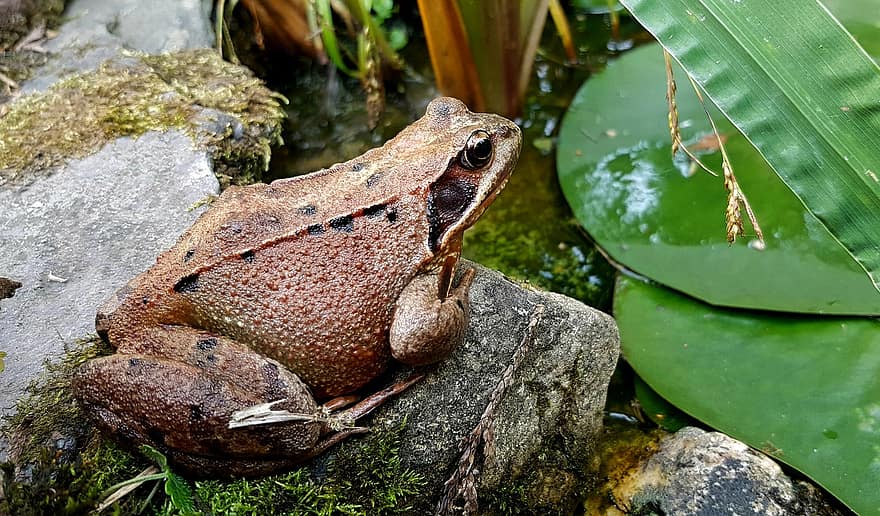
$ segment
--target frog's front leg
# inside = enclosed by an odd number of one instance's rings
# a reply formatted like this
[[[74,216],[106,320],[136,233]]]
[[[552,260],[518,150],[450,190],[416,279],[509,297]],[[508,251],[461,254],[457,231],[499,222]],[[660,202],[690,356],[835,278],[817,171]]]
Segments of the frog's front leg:
[[[469,269],[463,273],[457,286],[451,287],[452,275],[456,260],[447,260],[439,274],[427,274],[416,276],[405,288],[401,294],[396,305],[389,336],[392,355],[398,360],[409,365],[418,366],[436,362],[447,356],[451,351],[463,341],[469,318],[469,303],[468,292],[475,274],[474,269]]]

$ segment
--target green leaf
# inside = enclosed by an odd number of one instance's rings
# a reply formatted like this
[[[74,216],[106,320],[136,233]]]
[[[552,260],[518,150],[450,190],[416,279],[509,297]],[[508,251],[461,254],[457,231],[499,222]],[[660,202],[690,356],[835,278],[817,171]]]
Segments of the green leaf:
[[[697,81],[713,101],[755,145],[779,175],[870,275],[876,288],[880,283],[880,144],[880,111],[877,107],[880,88],[880,68],[819,2],[800,0],[622,0],[623,4],[669,51]]]
[[[586,82],[575,97],[562,123],[557,154],[557,167],[563,191],[576,216],[601,247],[617,261],[644,275],[713,304],[760,309],[835,314],[880,314],[880,295],[854,260],[807,210],[740,133],[714,109],[713,115],[723,136],[737,175],[763,226],[767,247],[762,251],[741,243],[730,247],[726,241],[723,211],[727,201],[721,179],[690,168],[690,161],[683,156],[670,156],[664,66],[660,47],[650,45],[628,53]],[[683,138],[692,149],[712,131],[691,88],[684,82],[677,96]],[[711,147],[699,152],[701,160],[720,172],[720,153]],[[675,65],[678,79],[684,79],[684,73]]]
[[[880,514],[880,399],[880,321],[868,318],[809,318],[715,308],[669,290],[621,277],[615,292],[614,313],[619,326],[623,356],[654,390],[690,415],[798,469],[830,491],[859,514]]]
[[[318,16],[322,39],[328,56],[337,68],[347,74],[353,77],[359,77],[359,71],[349,68],[345,63],[340,51],[334,28],[330,0],[315,0],[315,6]]]
[[[405,27],[401,26],[391,28],[388,32],[388,43],[394,51],[400,50],[405,47],[408,42],[408,34]]]
[[[186,514],[191,514],[195,513],[192,492],[188,484],[183,478],[169,470],[165,482],[165,492],[169,497],[174,507]]]
[[[140,452],[144,455],[149,459],[156,463],[163,472],[167,472],[169,469],[166,456],[151,446],[144,444],[139,447]]]
[[[171,470],[165,455],[149,445],[141,445],[139,450],[148,458],[156,463],[160,468],[164,477],[164,488],[173,506],[184,514],[193,514],[195,511],[193,501],[192,492],[186,480],[176,474]]]
[[[620,11],[624,9],[617,0],[572,0],[572,5],[577,8],[585,10],[592,14],[606,14],[613,11]]]

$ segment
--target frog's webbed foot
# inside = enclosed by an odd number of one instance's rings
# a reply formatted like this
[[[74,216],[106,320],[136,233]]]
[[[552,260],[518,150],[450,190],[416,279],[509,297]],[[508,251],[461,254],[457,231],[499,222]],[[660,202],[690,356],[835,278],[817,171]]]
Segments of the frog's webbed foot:
[[[284,423],[293,421],[300,422],[319,422],[328,430],[338,432],[355,429],[355,421],[371,412],[387,400],[398,395],[423,378],[424,374],[413,374],[408,379],[394,384],[359,401],[357,396],[344,396],[331,399],[312,413],[291,412],[285,409],[275,409],[283,405],[288,400],[283,399],[253,406],[234,412],[229,423],[229,428],[241,428],[251,426]]]
[[[468,292],[475,274],[473,268],[464,272],[457,286],[451,286],[454,263],[447,260],[439,274],[428,274],[415,277],[404,289],[397,302],[390,330],[389,340],[392,354],[399,361],[414,366],[425,365],[441,360],[463,341],[469,318],[469,303]]]
[[[344,411],[334,413],[333,416],[340,420],[353,422],[366,415],[389,399],[395,397],[425,377],[421,374],[415,374],[363,399]],[[339,430],[324,437],[300,459],[305,461],[320,455],[333,446],[353,435],[369,432],[369,428],[351,426]],[[346,406],[351,397],[344,397],[331,400],[324,404],[323,408],[328,409],[332,406],[339,407],[337,400],[345,400]]]

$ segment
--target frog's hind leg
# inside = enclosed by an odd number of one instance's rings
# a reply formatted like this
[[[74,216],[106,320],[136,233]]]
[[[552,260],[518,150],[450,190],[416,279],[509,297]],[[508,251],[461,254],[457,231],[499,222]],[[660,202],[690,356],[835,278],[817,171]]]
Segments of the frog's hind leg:
[[[395,397],[422,379],[425,375],[417,373],[409,377],[365,398],[344,411],[333,413],[334,417],[352,422],[368,414],[389,399]],[[304,460],[319,456],[325,451],[352,435],[367,432],[368,428],[358,427],[353,427],[340,430],[321,439],[307,454]],[[328,409],[335,401],[343,398],[336,398],[324,404],[323,408]]]
[[[92,415],[98,426],[126,444],[150,444],[173,458],[184,455],[229,459],[222,470],[196,472],[202,475],[230,474],[228,463],[237,459],[264,458],[284,462],[308,452],[320,438],[323,428],[321,423],[302,422],[264,427],[229,429],[228,422],[233,412],[257,404],[287,398],[281,407],[292,412],[311,413],[318,408],[308,388],[293,374],[276,362],[261,356],[235,341],[186,327],[164,326],[144,331],[144,345],[136,350],[127,345],[120,346],[119,353],[90,361],[81,367],[74,378],[73,389],[80,401]]]

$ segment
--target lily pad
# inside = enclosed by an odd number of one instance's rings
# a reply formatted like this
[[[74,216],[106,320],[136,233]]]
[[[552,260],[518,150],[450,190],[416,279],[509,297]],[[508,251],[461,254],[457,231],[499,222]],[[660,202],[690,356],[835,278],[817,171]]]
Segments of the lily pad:
[[[860,514],[880,514],[880,399],[880,320],[869,318],[811,318],[798,315],[769,314],[713,307],[666,289],[621,276],[616,287],[614,311],[620,330],[623,355],[649,386],[686,413],[800,470]]]
[[[753,147],[716,109],[711,109],[740,183],[757,214],[767,242],[763,251],[752,241],[727,245],[725,227],[726,194],[721,179],[695,169],[684,155],[670,156],[664,63],[660,47],[653,44],[628,53],[583,85],[562,122],[557,155],[558,176],[565,196],[579,221],[613,259],[652,279],[716,305],[807,313],[866,315],[880,315],[880,295],[862,269],[777,176]],[[720,172],[720,156],[705,115],[681,69],[674,65],[680,93],[676,96],[683,138],[708,166]]]

